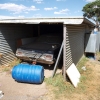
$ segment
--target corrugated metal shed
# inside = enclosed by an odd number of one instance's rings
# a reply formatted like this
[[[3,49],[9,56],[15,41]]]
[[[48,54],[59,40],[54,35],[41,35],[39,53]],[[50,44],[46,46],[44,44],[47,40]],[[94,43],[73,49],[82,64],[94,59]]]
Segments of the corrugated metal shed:
[[[90,32],[94,27],[94,23],[93,23],[87,19],[83,17],[75,18],[69,17],[71,18],[36,18],[18,19],[0,19],[0,41],[2,41],[0,45],[0,53],[6,53],[6,55],[10,54],[12,55],[6,56],[5,55],[1,62],[1,64],[9,63],[9,59],[10,61],[13,60],[15,57],[15,53],[14,55],[16,48],[16,43],[17,39],[25,38],[28,37],[32,37],[33,34],[31,33],[37,32],[33,30],[33,25],[45,24],[56,24],[56,25],[60,23],[63,25],[61,26],[65,29],[62,31],[64,42],[64,53],[63,51],[64,59],[64,63],[63,63],[66,68],[67,68],[74,62],[76,65],[79,59],[80,59],[84,52],[84,35],[86,32]],[[39,29],[38,27],[37,30]],[[4,60],[5,58],[5,62]],[[9,53],[10,52],[12,53]]]

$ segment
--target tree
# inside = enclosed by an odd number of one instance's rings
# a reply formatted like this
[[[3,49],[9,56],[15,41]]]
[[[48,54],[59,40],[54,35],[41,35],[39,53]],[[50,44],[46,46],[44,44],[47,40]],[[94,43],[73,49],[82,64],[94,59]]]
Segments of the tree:
[[[89,3],[84,6],[82,10],[84,12],[83,15],[83,16],[93,20],[94,22],[95,20],[96,25],[96,29],[97,27],[99,31],[100,19],[100,0],[96,0],[96,1]]]

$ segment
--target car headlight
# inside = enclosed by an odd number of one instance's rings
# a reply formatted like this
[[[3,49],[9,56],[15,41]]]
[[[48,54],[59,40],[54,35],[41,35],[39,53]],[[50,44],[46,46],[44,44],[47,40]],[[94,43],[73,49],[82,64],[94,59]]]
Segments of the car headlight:
[[[47,61],[52,61],[53,59],[53,55],[51,54],[44,54],[39,58],[41,58]]]
[[[16,56],[25,56],[25,55],[21,50],[17,50],[16,52]]]

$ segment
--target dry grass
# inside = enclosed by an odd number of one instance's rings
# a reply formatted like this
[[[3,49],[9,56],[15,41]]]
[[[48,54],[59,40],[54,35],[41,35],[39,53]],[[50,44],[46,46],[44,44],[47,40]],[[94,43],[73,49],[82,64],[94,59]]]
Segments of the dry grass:
[[[49,90],[48,95],[45,96],[41,99],[39,100],[100,100],[100,83],[99,79],[100,75],[100,62],[88,59],[84,57],[83,57],[77,65],[77,67],[81,75],[80,82],[81,83],[79,83],[77,88],[74,88],[70,81],[65,82],[60,74],[55,76],[52,80],[52,78],[46,79],[47,86]],[[85,66],[86,70],[82,70],[82,67]]]
[[[1,65],[0,68],[0,72],[8,71],[12,71],[11,70],[13,67],[21,62],[19,59],[16,59],[10,63],[6,65]]]

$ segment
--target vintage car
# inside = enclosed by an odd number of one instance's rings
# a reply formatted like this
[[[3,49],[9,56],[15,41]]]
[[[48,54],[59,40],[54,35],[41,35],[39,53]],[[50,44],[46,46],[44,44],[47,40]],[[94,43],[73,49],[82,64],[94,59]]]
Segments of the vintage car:
[[[58,35],[41,35],[34,40],[36,41],[20,46],[22,47],[17,48],[16,55],[18,58],[24,61],[29,61],[33,62],[35,61],[40,63],[49,64],[49,65],[54,63],[55,62],[59,51],[61,46],[62,41],[62,37]]]

